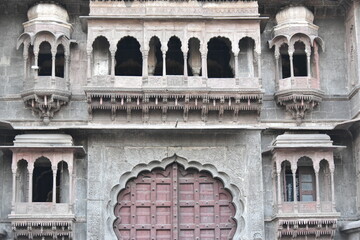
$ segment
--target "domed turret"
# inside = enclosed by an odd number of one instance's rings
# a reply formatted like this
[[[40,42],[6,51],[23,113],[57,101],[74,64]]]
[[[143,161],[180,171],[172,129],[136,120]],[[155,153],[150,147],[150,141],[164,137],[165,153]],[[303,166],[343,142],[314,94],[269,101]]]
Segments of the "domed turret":
[[[64,8],[59,5],[52,3],[42,3],[35,5],[29,9],[27,14],[29,22],[30,21],[51,21],[67,23],[69,22],[69,17],[67,12]]]

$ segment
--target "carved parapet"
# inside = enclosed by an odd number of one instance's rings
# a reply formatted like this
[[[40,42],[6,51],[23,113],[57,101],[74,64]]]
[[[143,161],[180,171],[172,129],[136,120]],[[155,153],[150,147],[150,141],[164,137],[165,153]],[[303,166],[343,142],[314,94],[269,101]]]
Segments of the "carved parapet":
[[[74,224],[72,219],[65,220],[63,219],[42,219],[40,220],[20,219],[18,220],[12,220],[12,228],[14,235],[14,239],[18,239],[19,237],[29,239],[42,239],[50,237],[52,239],[64,239],[68,240],[73,239],[73,226]]]
[[[302,121],[305,117],[305,112],[312,111],[314,107],[315,107],[322,101],[324,94],[321,90],[313,89],[291,89],[287,90],[279,91],[275,93],[275,99],[278,104],[285,107],[287,111],[291,114],[293,119],[295,119],[298,125],[300,125]]]
[[[337,216],[319,216],[307,217],[305,216],[303,217],[300,216],[295,218],[284,217],[280,217],[276,219],[278,229],[277,234],[277,239],[302,239],[306,238],[317,239],[330,239],[328,240],[334,239],[335,234],[337,226]]]
[[[185,122],[188,120],[189,112],[197,112],[201,114],[201,120],[205,122],[208,119],[209,111],[216,112],[218,116],[218,120],[222,121],[225,112],[231,112],[233,115],[233,120],[237,121],[239,111],[250,111],[260,113],[262,98],[262,92],[258,91],[241,92],[239,91],[226,91],[222,90],[216,91],[189,91],[170,90],[166,91],[145,90],[134,90],[130,91],[118,90],[101,90],[88,88],[86,91],[88,102],[88,111],[91,118],[96,110],[102,110],[111,111],[112,120],[115,120],[117,113],[127,113],[127,122],[131,121],[131,116],[133,111],[142,111],[142,121],[147,122],[152,111],[160,110],[162,114],[161,120],[165,122],[167,118],[167,112],[170,110],[181,111]]]

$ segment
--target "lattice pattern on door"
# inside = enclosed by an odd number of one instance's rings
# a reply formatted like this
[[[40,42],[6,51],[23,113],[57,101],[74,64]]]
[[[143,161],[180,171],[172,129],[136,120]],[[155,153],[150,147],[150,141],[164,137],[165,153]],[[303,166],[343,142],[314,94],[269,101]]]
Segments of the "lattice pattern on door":
[[[236,228],[236,223],[233,218],[235,214],[235,209],[232,203],[232,196],[223,186],[222,182],[212,177],[211,174],[204,171],[199,172],[195,169],[190,169],[186,170],[180,165],[174,163],[165,169],[156,169],[150,172],[143,172],[135,179],[128,182],[125,189],[120,192],[115,210],[116,221],[114,223],[114,229],[118,239],[132,240],[219,240],[232,239]]]

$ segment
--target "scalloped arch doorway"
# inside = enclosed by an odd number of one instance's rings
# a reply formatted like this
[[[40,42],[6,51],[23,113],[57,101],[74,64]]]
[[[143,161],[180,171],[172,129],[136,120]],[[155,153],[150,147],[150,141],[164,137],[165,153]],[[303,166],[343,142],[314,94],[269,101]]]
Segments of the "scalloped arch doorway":
[[[182,166],[177,163],[173,163],[164,169],[157,168],[150,172],[146,171],[141,172],[137,178],[128,181],[125,188],[119,193],[116,206],[114,211],[116,219],[113,225],[116,235],[118,239],[137,240],[226,240],[233,238],[236,228],[236,221],[234,220],[235,210],[230,192],[224,188],[223,184],[220,180],[213,178],[209,172],[201,171],[191,168],[185,170]]]

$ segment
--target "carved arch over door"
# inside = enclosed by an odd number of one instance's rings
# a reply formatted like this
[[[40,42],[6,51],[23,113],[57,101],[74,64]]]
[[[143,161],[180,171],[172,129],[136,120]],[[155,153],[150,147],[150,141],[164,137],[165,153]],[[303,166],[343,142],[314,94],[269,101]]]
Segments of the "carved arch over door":
[[[190,168],[186,169],[175,161],[164,169],[156,168],[151,171],[143,171],[134,179],[128,181],[125,188],[119,193],[116,206],[114,212],[116,219],[113,224],[114,230],[118,239],[142,239],[146,240],[165,239],[173,240],[180,239],[201,239],[205,240],[216,239],[232,239],[235,233],[237,226],[235,219],[235,209],[231,193],[226,189],[221,181],[215,178],[208,171],[199,171],[194,168]]]

